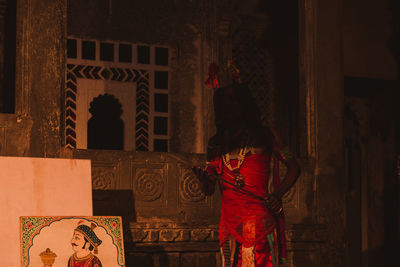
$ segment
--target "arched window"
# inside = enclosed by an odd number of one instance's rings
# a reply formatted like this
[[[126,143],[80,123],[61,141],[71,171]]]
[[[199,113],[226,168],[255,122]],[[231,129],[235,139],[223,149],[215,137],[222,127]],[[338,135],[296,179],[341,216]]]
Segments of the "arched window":
[[[67,74],[65,102],[66,106],[65,133],[66,147],[84,149],[88,148],[107,149],[118,149],[125,150],[169,152],[170,125],[169,107],[170,67],[170,52],[168,46],[125,43],[113,41],[103,41],[83,39],[72,37],[67,39]],[[100,145],[94,138],[103,138],[101,142],[109,142],[103,137],[92,137],[92,131],[99,128],[88,128],[92,127],[101,127],[101,124],[96,124],[97,118],[90,119],[89,106],[95,105],[95,101],[91,102],[94,98],[103,95],[102,102],[107,100],[106,94],[113,95],[118,100],[124,111],[120,118],[124,124],[122,143],[115,147],[117,143]]]
[[[122,110],[120,102],[113,95],[105,94],[94,98],[90,105],[89,111],[92,116],[87,123],[87,149],[104,149],[123,150],[124,146],[124,123],[121,118]]]

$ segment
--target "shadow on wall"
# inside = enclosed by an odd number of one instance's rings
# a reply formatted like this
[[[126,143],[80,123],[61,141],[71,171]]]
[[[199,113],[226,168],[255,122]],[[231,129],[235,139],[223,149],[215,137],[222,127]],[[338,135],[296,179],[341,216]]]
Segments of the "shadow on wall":
[[[132,236],[130,230],[130,222],[136,222],[136,213],[134,196],[132,190],[93,190],[93,214],[96,216],[121,216],[123,225],[124,237],[125,257],[126,267],[133,267],[137,266],[144,267],[151,267],[155,266],[155,262],[159,262],[158,266],[162,267],[175,266],[174,263],[179,265],[178,261],[173,260],[179,260],[179,256],[175,255],[171,255],[177,257],[176,259],[170,260],[171,256],[164,253],[164,248],[160,246],[152,245],[150,249],[143,249],[132,242]]]
[[[87,145],[88,149],[100,149],[123,150],[124,142],[124,123],[121,118],[122,112],[123,114],[121,103],[113,95],[105,94],[94,98],[90,105],[89,111],[92,115],[87,124],[88,133],[87,134]]]
[[[121,216],[122,218],[124,241],[125,250],[128,244],[132,242],[132,239],[130,231],[130,222],[136,221],[136,217],[135,204],[134,198],[132,190],[93,190],[93,216]]]

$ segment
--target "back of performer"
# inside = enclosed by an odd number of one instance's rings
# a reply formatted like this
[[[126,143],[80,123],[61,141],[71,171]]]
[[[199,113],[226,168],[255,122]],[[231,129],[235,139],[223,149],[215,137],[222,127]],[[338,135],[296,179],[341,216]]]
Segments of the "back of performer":
[[[230,86],[219,88],[214,92],[214,101],[215,121],[217,132],[209,141],[207,155],[209,163],[205,170],[193,169],[202,182],[204,191],[209,194],[214,192],[214,183],[217,176],[222,194],[219,234],[223,266],[277,267],[283,255],[278,255],[282,250],[280,235],[284,235],[282,228],[283,216],[281,198],[295,182],[300,172],[298,165],[292,156],[282,151],[276,135],[271,132],[269,128],[262,125],[258,109],[245,85],[235,83]],[[275,192],[271,193],[267,191],[272,156],[284,163],[288,168],[288,173],[282,181],[282,186],[276,188]]]

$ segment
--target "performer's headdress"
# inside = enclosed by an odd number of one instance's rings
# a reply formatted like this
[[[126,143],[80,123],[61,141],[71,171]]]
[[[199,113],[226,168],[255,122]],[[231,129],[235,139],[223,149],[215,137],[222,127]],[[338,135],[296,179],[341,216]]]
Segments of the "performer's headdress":
[[[80,223],[82,223],[81,220],[78,224],[77,228],[74,230],[82,234],[94,248],[94,253],[97,254],[98,252],[98,246],[102,243],[102,239],[101,241],[94,232],[93,229],[97,227],[96,226],[94,223],[91,223],[90,227],[86,225]]]
[[[228,62],[228,68],[232,75],[232,83],[226,86],[220,87],[217,78],[216,72],[217,68],[215,64],[211,64],[208,78],[206,84],[214,89],[213,101],[215,118],[216,134],[210,138],[208,142],[207,155],[208,160],[231,151],[236,148],[247,146],[270,148],[272,140],[270,129],[262,124],[261,115],[259,108],[253,98],[251,93],[246,84],[242,82],[239,69],[237,69],[235,56],[232,61]]]

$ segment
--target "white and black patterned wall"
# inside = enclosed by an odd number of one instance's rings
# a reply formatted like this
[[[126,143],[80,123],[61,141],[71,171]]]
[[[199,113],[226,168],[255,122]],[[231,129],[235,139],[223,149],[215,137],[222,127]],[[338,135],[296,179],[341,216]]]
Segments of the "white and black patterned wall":
[[[158,151],[167,152],[169,148],[169,48],[167,47],[142,44],[122,43],[110,41],[87,40],[70,37],[67,44],[67,76],[65,96],[65,143],[68,148],[89,149],[107,149],[133,151]]]

